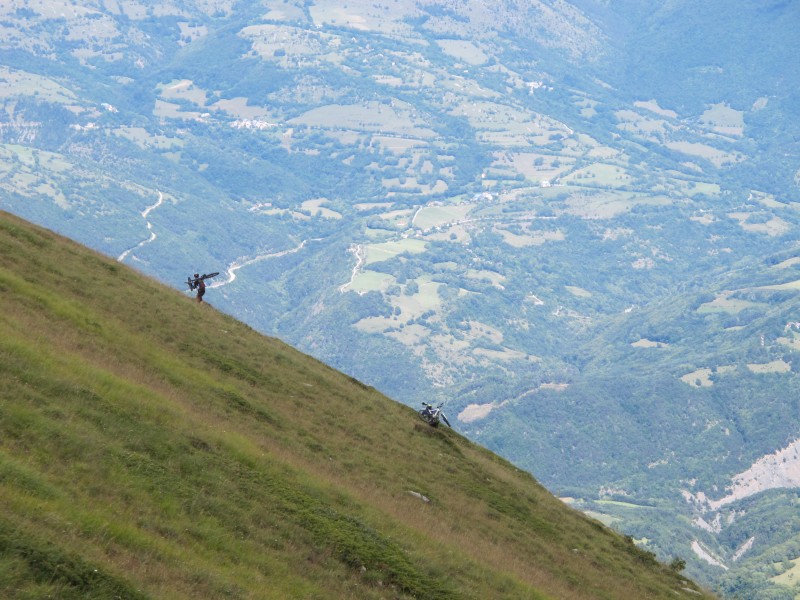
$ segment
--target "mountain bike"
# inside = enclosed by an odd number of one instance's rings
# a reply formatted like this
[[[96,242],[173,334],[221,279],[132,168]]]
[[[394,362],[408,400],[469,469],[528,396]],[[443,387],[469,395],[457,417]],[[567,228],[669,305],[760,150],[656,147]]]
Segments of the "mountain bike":
[[[442,420],[448,426],[452,427],[442,410],[443,402],[436,406],[422,401],[424,408],[418,411],[418,414],[421,419],[433,427],[437,427]]]

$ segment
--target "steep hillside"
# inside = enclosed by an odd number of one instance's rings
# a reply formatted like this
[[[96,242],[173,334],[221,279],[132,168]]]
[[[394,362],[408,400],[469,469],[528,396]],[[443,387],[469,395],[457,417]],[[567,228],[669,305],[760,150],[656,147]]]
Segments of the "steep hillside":
[[[4,598],[57,596],[64,598],[700,598],[696,587],[621,536],[560,503],[524,473],[450,430],[423,426],[411,409],[216,311],[75,244],[3,213],[0,222],[0,294],[3,298],[0,331],[0,589]]]
[[[799,4],[780,0],[707,1],[507,0],[347,0],[169,0],[155,4],[136,0],[17,0],[0,4],[0,208],[71,238],[177,289],[195,271],[221,271],[208,295],[212,306],[415,408],[422,397],[446,401],[455,430],[528,471],[548,489],[631,536],[664,561],[683,557],[687,575],[725,593],[794,595],[800,567],[800,522],[796,522],[795,442],[800,436],[797,354],[800,349],[800,225]]]

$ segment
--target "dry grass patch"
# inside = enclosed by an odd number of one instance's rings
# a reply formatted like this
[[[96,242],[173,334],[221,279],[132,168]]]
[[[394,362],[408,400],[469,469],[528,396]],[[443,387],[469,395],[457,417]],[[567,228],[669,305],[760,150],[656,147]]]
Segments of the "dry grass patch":
[[[589,219],[610,219],[629,212],[636,205],[656,206],[663,206],[672,204],[673,200],[667,197],[646,197],[624,192],[593,193],[583,189],[572,194],[565,203],[567,213]],[[575,186],[570,189],[575,190]]]
[[[133,142],[142,148],[156,148],[165,150],[182,147],[184,145],[184,141],[178,138],[172,138],[167,136],[150,134],[145,128],[136,127],[120,127],[112,131],[114,134],[129,140]]]
[[[335,28],[342,27],[364,31],[378,32],[389,35],[411,36],[413,31],[409,25],[402,20],[407,14],[406,10],[388,11],[370,0],[350,0],[345,4],[323,0],[319,0],[309,6],[308,11],[316,27],[331,26]]]
[[[767,363],[748,363],[747,367],[752,372],[761,374],[784,373],[788,373],[792,371],[792,365],[782,359],[778,359]]]
[[[795,350],[800,350],[800,336],[793,332],[791,337],[779,337],[775,340],[781,344],[789,347]]]
[[[637,101],[633,104],[638,108],[643,108],[664,117],[671,119],[676,119],[678,116],[676,112],[668,109],[662,109],[654,98],[648,101]]]
[[[417,254],[425,252],[427,245],[425,241],[412,238],[407,238],[399,240],[386,242],[378,244],[371,244],[366,247],[366,256],[365,263],[370,264],[392,259],[403,253]]]
[[[469,423],[486,418],[495,407],[496,407],[494,403],[486,403],[482,404],[468,404],[457,416],[458,420],[465,423]]]
[[[690,142],[674,141],[665,144],[668,148],[687,155],[700,157],[710,162],[719,168],[727,165],[731,165],[744,160],[744,156],[739,153],[725,151],[707,144]]]
[[[534,246],[539,246],[552,241],[563,241],[567,238],[561,230],[552,231],[540,230],[542,231],[531,230],[531,224],[525,224],[524,229],[527,233],[519,234],[511,231],[500,226],[494,226],[493,231],[501,235],[505,243],[513,247],[518,248]]]
[[[320,198],[318,199],[304,201],[301,205],[301,210],[310,212],[312,216],[330,219],[341,219],[342,215],[338,212],[322,206],[330,201],[325,198]]]
[[[475,204],[460,204],[456,205],[432,205],[426,206],[418,210],[414,216],[412,224],[415,227],[424,231],[437,227],[441,227],[454,224],[462,220],[475,208]]]
[[[632,343],[631,346],[639,348],[659,348],[668,347],[669,344],[661,342],[654,341],[644,338]]]
[[[629,186],[633,182],[633,178],[626,173],[624,169],[618,166],[614,165],[599,163],[594,164],[572,172],[562,178],[563,183],[570,183],[574,185],[583,185],[595,187],[602,187],[617,188]]]
[[[568,292],[577,297],[584,298],[588,298],[592,297],[592,293],[580,287],[576,286],[565,286],[565,288]]]
[[[711,387],[714,381],[711,380],[712,368],[701,368],[682,376],[680,380],[689,385],[696,388],[705,387]]]
[[[619,122],[616,127],[621,130],[638,134],[653,140],[658,140],[668,131],[668,124],[666,120],[654,118],[650,115],[644,115],[639,112],[632,110],[624,110],[614,113]]]
[[[720,293],[711,301],[703,304],[697,308],[697,312],[701,313],[714,312],[725,312],[735,314],[749,308],[765,307],[766,305],[746,300],[738,299],[732,297],[735,291],[725,291]]]
[[[701,125],[707,126],[713,131],[720,134],[735,137],[742,137],[744,130],[744,111],[736,110],[724,103],[719,103],[713,105],[702,114],[699,121]]]
[[[390,106],[374,101],[365,101],[361,103],[348,105],[332,104],[312,109],[295,118],[289,120],[286,124],[327,129],[347,129],[352,131],[378,133],[394,132],[400,136],[424,139],[430,139],[436,137],[435,132],[428,128],[419,126],[412,116],[413,108],[409,105],[398,103],[394,106]]]
[[[181,105],[156,99],[155,106],[153,112],[154,116],[162,118],[199,121],[203,118],[203,113],[196,111],[184,111]]]
[[[381,147],[397,155],[405,155],[417,148],[427,148],[428,142],[424,140],[413,138],[397,136],[391,136],[373,135],[371,138],[373,142],[377,144]]]
[[[779,217],[772,215],[767,221],[755,222],[749,221],[754,213],[744,212],[732,212],[727,215],[738,222],[742,229],[748,232],[764,234],[773,237],[779,236],[788,232],[792,229],[792,225]]]
[[[76,102],[77,98],[73,92],[50,79],[46,78],[23,71],[12,69],[6,66],[0,66],[0,81],[4,85],[0,85],[0,98],[6,98],[26,95],[35,96],[42,101],[66,104]]]
[[[444,52],[471,65],[481,65],[485,63],[488,58],[486,54],[471,42],[467,40],[449,39],[440,39],[435,41]]]
[[[392,275],[368,270],[360,270],[353,278],[347,289],[360,293],[372,291],[386,291],[390,285],[394,283],[395,279]]]
[[[160,91],[161,97],[165,99],[171,99],[187,101],[201,107],[206,106],[207,95],[206,91],[201,88],[196,87],[191,80],[186,79],[184,80],[173,80],[172,82],[156,86]]]
[[[515,153],[507,150],[507,152],[495,152],[495,160],[491,166],[498,168],[511,168],[514,172],[522,174],[525,178],[531,181],[552,181],[573,167],[575,159],[571,157],[530,152]]]
[[[528,355],[522,352],[507,348],[502,349],[504,350],[488,349],[479,347],[473,350],[473,355],[477,357],[483,357],[493,364],[499,362],[515,360],[528,360]],[[479,361],[484,363],[487,361]]]
[[[505,276],[495,271],[483,270],[468,269],[465,273],[466,276],[472,279],[487,281],[491,283],[496,288],[503,289],[502,283],[506,280]]]

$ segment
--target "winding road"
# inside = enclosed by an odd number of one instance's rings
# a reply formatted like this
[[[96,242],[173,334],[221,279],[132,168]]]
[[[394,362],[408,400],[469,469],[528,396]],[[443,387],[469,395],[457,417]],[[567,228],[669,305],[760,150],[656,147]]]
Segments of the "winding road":
[[[147,228],[150,233],[149,238],[143,240],[134,246],[124,251],[117,259],[118,262],[124,262],[125,260],[131,253],[147,244],[152,243],[157,238],[156,234],[152,231],[152,224],[147,219],[149,214],[163,203],[164,198],[162,193],[158,190],[158,199],[156,203],[146,208],[140,215],[145,219]]]
[[[346,283],[339,287],[340,293],[345,293],[347,290],[353,283],[357,275],[365,261],[366,255],[365,250],[362,244],[355,244],[351,246],[349,251],[354,254],[357,260],[356,265],[353,267],[350,280]]]
[[[273,258],[277,258],[300,251],[309,241],[320,241],[321,238],[305,239],[297,246],[293,248],[273,253],[258,255],[251,258],[240,258],[235,261],[227,268],[225,272],[227,276],[225,280],[215,282],[208,286],[210,288],[217,288],[232,283],[236,278],[236,271],[244,267],[260,261]]]

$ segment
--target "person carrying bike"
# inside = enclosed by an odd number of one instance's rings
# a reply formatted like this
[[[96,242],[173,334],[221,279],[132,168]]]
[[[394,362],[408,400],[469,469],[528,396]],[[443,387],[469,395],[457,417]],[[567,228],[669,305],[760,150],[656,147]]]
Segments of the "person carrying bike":
[[[200,278],[199,274],[195,273],[194,275],[195,281],[194,279],[194,284],[197,291],[196,298],[199,303],[203,302],[203,298],[205,291],[206,286],[204,280]]]

